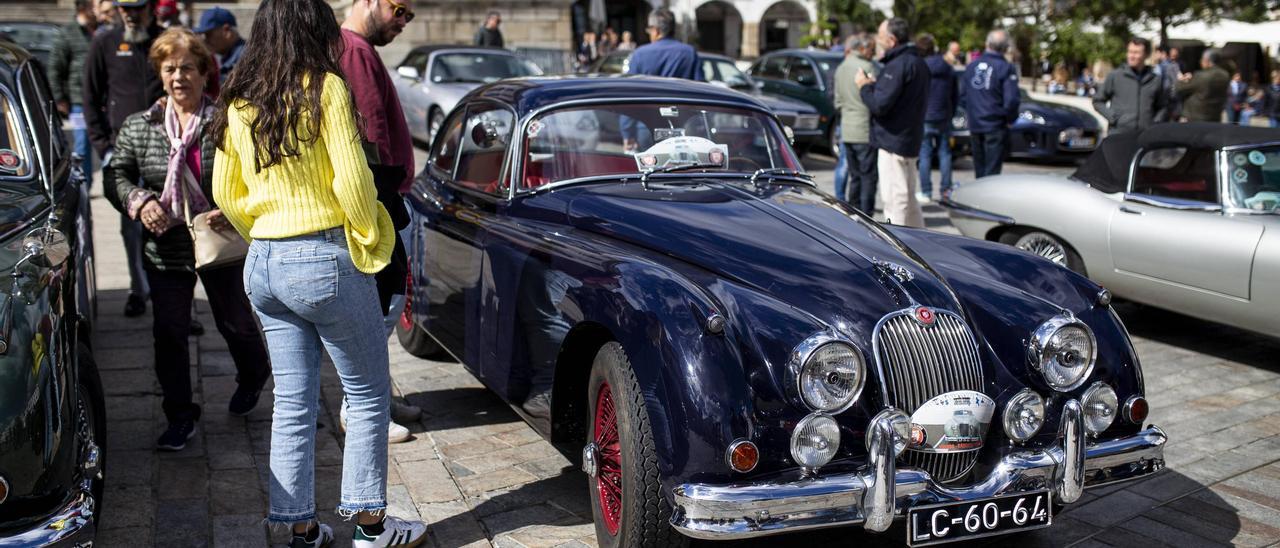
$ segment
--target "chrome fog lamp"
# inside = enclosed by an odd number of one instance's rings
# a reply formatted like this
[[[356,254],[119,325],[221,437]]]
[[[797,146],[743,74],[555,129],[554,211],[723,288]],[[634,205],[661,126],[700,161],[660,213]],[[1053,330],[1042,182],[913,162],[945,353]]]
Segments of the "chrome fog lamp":
[[[1032,367],[1039,371],[1049,386],[1059,391],[1069,391],[1081,385],[1088,377],[1096,361],[1097,349],[1094,336],[1089,328],[1083,323],[1071,316],[1063,314],[1052,318],[1043,323],[1033,332],[1028,347],[1028,354]]]
[[[826,464],[835,456],[840,444],[840,431],[837,423],[831,416],[819,413],[814,413],[801,420],[796,426],[791,438],[791,454],[796,463],[805,468],[815,469]]]
[[[1106,430],[1113,422],[1117,414],[1119,403],[1115,391],[1108,385],[1102,382],[1096,382],[1084,394],[1082,403],[1085,426],[1088,433],[1096,435]]]
[[[865,378],[865,366],[861,353],[851,345],[839,342],[829,342],[812,351],[801,367],[797,380],[797,389],[804,402],[810,409],[830,413],[836,413],[848,408],[856,399],[864,386]]]
[[[1043,398],[1031,389],[1024,389],[1014,396],[1006,405],[1003,416],[1003,424],[1006,435],[1012,440],[1019,443],[1024,442],[1036,435],[1044,423],[1045,413],[1045,406]]]

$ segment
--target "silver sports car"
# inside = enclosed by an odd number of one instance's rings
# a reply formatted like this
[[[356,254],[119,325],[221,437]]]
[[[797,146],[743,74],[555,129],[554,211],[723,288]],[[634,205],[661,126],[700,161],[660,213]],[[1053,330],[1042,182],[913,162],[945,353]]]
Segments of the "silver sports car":
[[[984,178],[955,189],[943,205],[949,207],[952,221],[966,236],[1010,244],[1085,274],[1124,298],[1280,338],[1280,146],[1280,130],[1202,123],[1156,125],[1140,133],[1110,136],[1071,177],[1007,175]]]
[[[481,85],[506,78],[541,75],[542,71],[537,65],[510,51],[497,48],[444,45],[427,45],[414,48],[397,67],[393,80],[413,139],[429,144],[445,117],[465,94]]]

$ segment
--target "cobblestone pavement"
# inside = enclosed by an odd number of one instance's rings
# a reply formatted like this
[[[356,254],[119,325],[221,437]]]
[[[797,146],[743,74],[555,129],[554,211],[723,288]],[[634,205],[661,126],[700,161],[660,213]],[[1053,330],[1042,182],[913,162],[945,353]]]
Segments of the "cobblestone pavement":
[[[1171,440],[1167,448],[1169,469],[1152,479],[1088,492],[1055,521],[1053,528],[993,542],[1010,546],[1127,546],[1276,545],[1280,540],[1280,377],[1279,342],[1154,309],[1119,304],[1143,362],[1154,423],[1166,428]],[[120,316],[127,282],[114,211],[98,196],[94,202],[101,296],[94,348],[108,394],[108,482],[97,545],[106,547],[181,546],[260,547],[286,539],[269,537],[260,523],[266,511],[270,394],[248,418],[229,417],[224,408],[234,387],[234,367],[200,293],[197,307],[208,334],[192,340],[196,397],[206,408],[197,435],[184,452],[160,454],[151,449],[164,424],[153,366],[149,316],[130,320]],[[585,477],[458,364],[417,360],[391,342],[391,365],[398,394],[426,411],[410,442],[391,446],[389,493],[392,514],[431,521],[433,546],[575,547],[596,545]],[[350,526],[334,517],[340,475],[342,435],[335,427],[340,388],[331,365],[324,368],[322,417],[317,444],[317,498],[323,521],[336,527],[340,547],[350,538]],[[885,535],[868,535],[855,528],[722,545],[738,547],[818,544],[900,545],[906,537],[900,525]],[[830,189],[830,163],[813,156],[807,162]],[[950,228],[940,208],[928,207],[929,226],[943,230]],[[1006,170],[1064,171],[1058,167],[1012,165]]]

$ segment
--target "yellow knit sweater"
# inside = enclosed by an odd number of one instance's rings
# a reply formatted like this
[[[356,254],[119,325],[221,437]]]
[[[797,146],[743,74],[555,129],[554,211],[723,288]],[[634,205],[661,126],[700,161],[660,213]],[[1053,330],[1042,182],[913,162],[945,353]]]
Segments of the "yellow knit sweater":
[[[354,264],[360,271],[371,274],[380,271],[388,264],[394,244],[394,228],[386,209],[378,202],[372,175],[358,137],[349,93],[340,77],[329,73],[325,78],[322,95],[322,117],[319,138],[312,143],[302,143],[299,156],[285,157],[279,164],[254,172],[255,145],[248,122],[256,115],[252,106],[238,105],[229,114],[225,150],[219,149],[214,163],[213,182],[214,199],[240,234],[247,239],[276,239],[307,234],[340,226],[344,227],[348,246]]]

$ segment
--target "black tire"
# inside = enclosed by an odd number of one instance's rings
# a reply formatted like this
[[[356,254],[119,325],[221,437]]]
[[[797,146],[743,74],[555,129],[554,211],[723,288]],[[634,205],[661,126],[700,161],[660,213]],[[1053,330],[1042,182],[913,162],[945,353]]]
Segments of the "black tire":
[[[406,296],[406,303],[395,329],[397,338],[401,345],[409,354],[422,359],[434,359],[442,357],[444,353],[442,347],[428,334],[412,320],[412,293],[410,290]]]
[[[1086,270],[1083,261],[1071,246],[1061,239],[1054,235],[1044,231],[1032,229],[1012,230],[1001,235],[1000,242],[1023,250],[1039,256],[1082,275],[1086,275]]]
[[[621,464],[614,477],[620,485],[621,500],[616,503],[617,511],[605,510],[601,484],[610,478],[604,466],[599,466],[597,475],[588,479],[597,539],[602,548],[680,547],[688,544],[689,539],[676,531],[670,524],[672,508],[662,491],[652,430],[642,394],[623,347],[619,343],[609,342],[599,350],[594,360],[588,384],[587,405],[588,412],[587,439],[599,443],[608,439],[606,419],[604,429],[598,426],[602,394],[609,394],[616,425],[616,449],[603,448],[597,451],[597,463],[603,463],[608,457]],[[613,515],[615,526],[611,529],[606,512]]]
[[[89,450],[85,441],[90,441],[97,446],[98,455],[99,473],[92,480],[92,491],[96,504],[101,507],[104,491],[107,466],[107,420],[105,408],[105,396],[99,373],[90,348],[81,342],[77,347],[77,376],[78,380],[76,405],[77,421],[77,441],[81,451]]]
[[[443,111],[437,107],[431,107],[428,114],[427,121],[427,145],[429,150],[432,145],[437,132],[442,128],[445,117]]]

